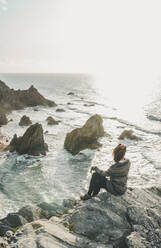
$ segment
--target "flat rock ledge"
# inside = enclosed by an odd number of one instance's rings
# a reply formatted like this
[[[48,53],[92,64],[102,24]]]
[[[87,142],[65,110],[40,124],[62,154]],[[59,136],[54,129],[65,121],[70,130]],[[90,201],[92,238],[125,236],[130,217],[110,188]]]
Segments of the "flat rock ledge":
[[[38,206],[27,206],[20,209],[18,213],[9,214],[6,218],[0,220],[0,236],[1,234],[0,245],[4,243],[4,247],[17,248],[61,248],[65,247],[72,248],[76,247],[83,248],[160,248],[161,240],[161,188],[152,187],[154,188],[142,189],[137,188],[133,189],[128,189],[126,193],[121,197],[113,196],[106,192],[100,194],[96,197],[87,201],[73,200],[75,199],[64,200],[63,205],[59,206],[55,203],[43,203]]]

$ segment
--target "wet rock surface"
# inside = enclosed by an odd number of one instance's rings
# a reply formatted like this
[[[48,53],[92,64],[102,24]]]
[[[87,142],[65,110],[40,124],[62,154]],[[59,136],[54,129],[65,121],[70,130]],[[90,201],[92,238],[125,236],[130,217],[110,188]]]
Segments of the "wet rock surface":
[[[60,212],[55,212],[55,216],[51,217],[45,209],[45,205],[42,204],[43,208],[36,206],[27,206],[23,208],[17,213],[11,214],[2,220],[0,220],[0,225],[1,229],[4,224],[4,232],[0,233],[3,237],[3,241],[7,242],[7,247],[28,247],[34,247],[36,248],[41,247],[47,248],[58,247],[100,248],[155,248],[153,247],[160,248],[161,240],[161,188],[141,189],[134,188],[136,189],[128,189],[126,193],[122,196],[113,196],[106,192],[101,193],[96,197],[86,201],[73,200],[65,200],[63,204],[60,208]],[[14,222],[20,226],[13,229],[13,225],[11,225],[13,216],[20,216],[15,220],[24,220],[29,223],[23,223],[23,221]],[[54,202],[53,204],[48,204],[48,210],[53,208],[58,210],[58,205],[54,206]]]
[[[103,136],[104,134],[103,122],[102,117],[96,114],[89,118],[82,128],[77,128],[72,131],[73,132],[67,133],[64,144],[64,148],[70,152],[74,155],[78,154],[81,151],[85,149],[95,149],[101,146],[102,145],[98,142],[98,138]]]
[[[43,131],[42,125],[38,123],[35,124],[30,126],[26,131],[22,137],[17,137],[16,133],[8,146],[7,146],[6,150],[8,150],[11,152],[15,151],[19,153],[20,154],[27,154],[35,156],[37,156],[41,154],[44,155],[46,155],[46,151],[48,150],[48,147],[46,143],[44,142]]]
[[[60,121],[56,121],[52,116],[49,116],[46,120],[49,126],[50,125],[58,125]]]
[[[21,117],[23,118],[20,119],[19,125],[22,126],[28,126],[32,124],[32,123],[29,117],[25,115]]]
[[[8,121],[6,116],[7,115],[0,112],[0,126],[5,125],[9,122]]]

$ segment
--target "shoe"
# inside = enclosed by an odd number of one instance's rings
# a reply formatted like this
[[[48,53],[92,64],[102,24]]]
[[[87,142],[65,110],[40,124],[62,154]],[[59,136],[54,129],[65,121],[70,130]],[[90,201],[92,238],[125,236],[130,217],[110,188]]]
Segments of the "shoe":
[[[83,200],[87,200],[92,198],[90,195],[86,194],[79,197],[81,198],[79,199]]]

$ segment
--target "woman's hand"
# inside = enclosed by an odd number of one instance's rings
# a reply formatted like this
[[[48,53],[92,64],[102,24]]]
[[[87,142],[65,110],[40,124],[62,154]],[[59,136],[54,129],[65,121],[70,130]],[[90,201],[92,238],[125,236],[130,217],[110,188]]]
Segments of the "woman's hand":
[[[90,173],[92,173],[92,171],[96,171],[97,166],[96,168],[96,166],[92,166],[90,169]]]

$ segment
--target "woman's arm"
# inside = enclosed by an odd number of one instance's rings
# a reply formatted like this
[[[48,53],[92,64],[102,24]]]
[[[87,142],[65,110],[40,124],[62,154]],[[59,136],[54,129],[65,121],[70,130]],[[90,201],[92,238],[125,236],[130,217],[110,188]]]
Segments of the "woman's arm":
[[[96,172],[102,176],[110,176],[110,167],[108,170],[104,171],[100,169],[96,166],[92,166],[94,167],[91,167],[91,171],[95,171]]]

